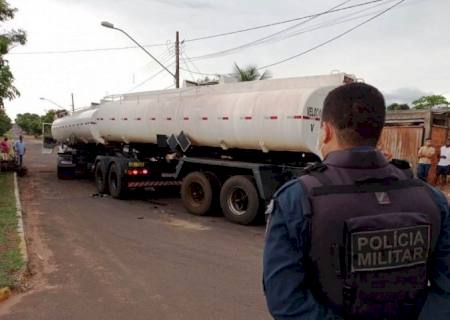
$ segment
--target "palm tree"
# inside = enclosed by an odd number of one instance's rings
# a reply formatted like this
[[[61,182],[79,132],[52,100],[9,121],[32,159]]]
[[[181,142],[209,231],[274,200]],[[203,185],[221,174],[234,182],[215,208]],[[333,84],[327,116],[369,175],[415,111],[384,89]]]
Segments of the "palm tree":
[[[264,80],[272,77],[271,73],[267,70],[265,70],[261,75],[256,65],[249,65],[244,68],[239,67],[236,62],[235,64],[234,62],[234,70],[232,74],[234,78],[235,78],[240,82],[245,81]]]

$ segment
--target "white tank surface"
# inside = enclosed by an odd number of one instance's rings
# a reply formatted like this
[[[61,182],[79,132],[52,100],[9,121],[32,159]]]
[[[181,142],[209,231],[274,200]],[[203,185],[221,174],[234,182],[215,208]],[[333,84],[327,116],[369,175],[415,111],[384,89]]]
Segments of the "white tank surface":
[[[343,73],[338,74],[282,79],[266,80],[184,88],[180,89],[136,93],[107,97],[98,106],[76,112],[69,116],[55,120],[51,129],[54,139],[63,142],[75,140],[86,143],[157,143],[157,135],[178,136],[182,131],[188,137],[192,144],[198,146],[260,150],[264,152],[275,151],[314,152],[320,125],[320,117],[324,99],[330,90],[352,79]]]
[[[100,138],[97,132],[96,122],[94,120],[97,109],[84,109],[71,113],[73,114],[55,120],[52,125],[51,131],[54,139],[61,142],[68,142],[76,140],[85,143],[97,143]]]

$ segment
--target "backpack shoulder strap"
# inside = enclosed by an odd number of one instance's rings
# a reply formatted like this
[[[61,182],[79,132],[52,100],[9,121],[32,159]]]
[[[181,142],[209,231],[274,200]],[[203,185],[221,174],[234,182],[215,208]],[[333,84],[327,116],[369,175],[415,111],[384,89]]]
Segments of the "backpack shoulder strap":
[[[413,187],[421,187],[424,185],[417,179],[412,179],[408,180],[384,181],[370,181],[370,183],[359,184],[341,185],[322,186],[313,188],[312,193],[313,196],[320,196],[332,194],[341,194],[364,193],[368,193],[383,192]]]
[[[389,163],[398,169],[399,169],[406,178],[407,179],[412,179],[414,178],[414,174],[411,168],[410,163],[404,160],[394,159],[392,159]]]
[[[321,185],[332,185],[333,183],[329,177],[324,173],[328,168],[326,164],[318,162],[317,162],[308,166],[303,170],[303,174],[308,175],[309,175],[315,178],[319,181]]]

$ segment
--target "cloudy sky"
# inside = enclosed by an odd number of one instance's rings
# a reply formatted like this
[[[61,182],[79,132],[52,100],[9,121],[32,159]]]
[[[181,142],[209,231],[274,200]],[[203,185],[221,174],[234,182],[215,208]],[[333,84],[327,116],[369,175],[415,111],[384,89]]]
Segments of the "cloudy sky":
[[[362,6],[301,20],[226,36],[194,41],[188,41],[197,38],[287,20],[323,12],[335,7],[344,8],[371,0],[282,0],[72,0],[8,0],[18,11],[15,19],[4,28],[24,28],[28,34],[27,45],[14,48],[8,56],[21,97],[5,104],[7,112],[13,119],[17,113],[32,112],[41,114],[55,106],[39,97],[44,97],[64,107],[70,106],[70,93],[74,94],[76,107],[82,107],[99,100],[105,95],[167,88],[174,84],[170,74],[162,72],[154,76],[161,68],[142,51],[135,47],[121,32],[101,27],[100,21],[109,21],[122,28],[144,45],[158,44],[147,49],[173,70],[173,43],[177,29],[183,42],[182,68],[196,72],[216,74],[231,72],[233,63],[265,66],[306,51],[339,35],[395,4],[398,0],[385,0]],[[385,93],[388,102],[408,102],[427,93],[443,94],[450,98],[450,38],[447,34],[450,29],[450,0],[406,0],[393,9],[342,37],[304,55],[269,68],[275,78],[292,77],[304,75],[325,74],[338,70],[354,74],[365,81],[378,87]],[[249,44],[245,47],[206,58],[194,58]],[[201,78],[199,74],[182,71],[182,79]]]

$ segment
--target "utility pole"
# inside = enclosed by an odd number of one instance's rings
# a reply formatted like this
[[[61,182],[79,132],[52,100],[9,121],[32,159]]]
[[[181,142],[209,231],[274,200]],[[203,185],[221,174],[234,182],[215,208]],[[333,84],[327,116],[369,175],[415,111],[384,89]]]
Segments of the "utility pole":
[[[179,33],[177,30],[176,35],[175,47],[176,63],[175,78],[175,82],[176,88],[179,88],[180,86],[180,69],[179,60],[180,50],[179,45],[180,47],[179,38]]]
[[[76,111],[75,110],[74,103],[74,97],[73,93],[71,93],[72,107],[72,112]]]

